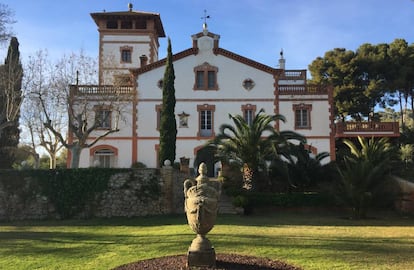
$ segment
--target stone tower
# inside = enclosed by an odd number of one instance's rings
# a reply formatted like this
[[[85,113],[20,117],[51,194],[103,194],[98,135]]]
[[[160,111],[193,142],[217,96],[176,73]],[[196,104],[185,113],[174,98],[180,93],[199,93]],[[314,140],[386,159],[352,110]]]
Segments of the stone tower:
[[[116,84],[121,85],[130,84],[129,69],[134,68],[138,68],[149,63],[152,63],[158,60],[159,38],[165,37],[164,29],[161,21],[160,14],[140,11],[134,11],[129,3],[127,11],[90,13],[97,26],[99,33],[99,85]]]

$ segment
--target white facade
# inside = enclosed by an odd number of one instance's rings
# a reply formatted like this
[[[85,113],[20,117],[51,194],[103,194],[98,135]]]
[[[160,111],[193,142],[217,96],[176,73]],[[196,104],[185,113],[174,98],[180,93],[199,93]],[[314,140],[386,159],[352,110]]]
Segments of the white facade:
[[[182,157],[189,158],[191,168],[198,152],[208,140],[213,138],[223,123],[231,123],[228,114],[256,113],[263,108],[267,114],[281,114],[287,118],[287,123],[275,123],[275,128],[281,130],[291,130],[306,135],[309,146],[315,154],[321,152],[329,152],[334,158],[334,140],[332,130],[332,98],[328,89],[320,89],[306,85],[306,70],[291,71],[267,66],[219,47],[219,36],[206,30],[193,36],[193,43],[190,48],[173,56],[175,76],[177,136],[176,145],[176,162]],[[112,70],[113,74],[128,69],[134,77],[135,96],[127,106],[120,125],[120,132],[112,134],[97,143],[92,149],[82,151],[80,167],[94,166],[98,157],[96,150],[108,148],[112,154],[111,167],[129,167],[136,162],[141,162],[149,167],[158,167],[159,123],[159,113],[162,102],[162,91],[161,86],[165,68],[165,59],[158,60],[158,39],[151,34],[136,36],[132,33],[125,33],[120,29],[118,35],[100,29],[100,58],[104,59],[112,55],[117,59],[121,58],[120,51],[127,46],[133,47],[132,54],[133,61],[127,65],[122,63],[115,67],[105,66],[104,62],[99,63],[102,74],[109,78],[107,71]],[[146,54],[150,60],[144,63],[137,60],[140,54]],[[132,13],[137,17],[142,13]],[[106,23],[102,18],[101,25]],[[103,16],[108,20],[113,18]]]

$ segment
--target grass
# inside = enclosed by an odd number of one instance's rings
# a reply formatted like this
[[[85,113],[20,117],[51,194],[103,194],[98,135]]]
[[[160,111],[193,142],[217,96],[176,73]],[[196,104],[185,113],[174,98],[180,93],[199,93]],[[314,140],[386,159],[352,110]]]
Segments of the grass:
[[[357,221],[341,218],[336,215],[281,213],[274,213],[270,215],[242,216],[219,216],[217,223],[208,236],[214,245],[217,253],[235,253],[265,257],[284,261],[308,269],[414,269],[414,218],[404,218],[397,216],[388,216],[375,219]],[[107,219],[52,221],[28,221],[0,223],[0,269],[107,269],[138,260],[176,254],[184,254],[195,235],[186,223],[184,215],[123,219]]]

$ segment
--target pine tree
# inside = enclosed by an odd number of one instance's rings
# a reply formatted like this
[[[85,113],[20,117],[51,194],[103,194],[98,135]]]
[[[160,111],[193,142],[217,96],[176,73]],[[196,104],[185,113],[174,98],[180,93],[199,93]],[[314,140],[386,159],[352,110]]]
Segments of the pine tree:
[[[169,38],[168,41],[167,56],[166,63],[166,67],[163,80],[163,94],[161,115],[160,124],[160,140],[159,157],[160,165],[162,166],[165,160],[170,160],[172,164],[175,160],[176,150],[176,139],[177,129],[175,115],[175,103],[176,105],[174,82],[175,78],[171,45],[171,41]]]
[[[21,91],[23,71],[20,60],[19,43],[16,37],[12,37],[10,43],[7,56],[5,60],[5,64],[0,67],[0,105],[1,109],[0,126],[2,126],[0,133],[0,168],[11,168],[14,161],[14,153],[17,149],[20,135],[19,124],[19,114],[22,97]]]

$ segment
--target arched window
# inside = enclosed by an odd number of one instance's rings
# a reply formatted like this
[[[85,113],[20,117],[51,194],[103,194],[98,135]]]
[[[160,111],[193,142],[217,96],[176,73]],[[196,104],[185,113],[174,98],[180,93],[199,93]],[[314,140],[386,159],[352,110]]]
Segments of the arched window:
[[[118,151],[115,147],[108,145],[102,145],[94,147],[90,150],[91,162],[91,166],[96,167],[107,168],[116,167],[116,163],[118,152]]]

